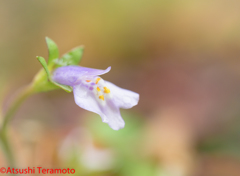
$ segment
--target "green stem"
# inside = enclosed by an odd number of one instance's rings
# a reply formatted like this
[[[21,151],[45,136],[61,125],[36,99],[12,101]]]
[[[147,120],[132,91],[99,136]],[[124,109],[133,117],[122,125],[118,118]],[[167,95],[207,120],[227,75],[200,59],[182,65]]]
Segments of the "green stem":
[[[12,148],[10,146],[9,138],[7,135],[7,128],[17,110],[20,106],[24,100],[34,93],[34,90],[32,86],[30,85],[21,90],[15,99],[12,103],[10,107],[4,116],[2,127],[0,133],[0,138],[2,146],[3,149],[7,159],[9,166],[13,168],[15,166],[15,162],[14,157],[12,152]]]
[[[15,162],[13,154],[6,134],[7,133],[1,132],[0,136],[1,138],[2,149],[3,149],[5,156],[7,160],[8,165],[12,168],[16,167],[15,166]]]

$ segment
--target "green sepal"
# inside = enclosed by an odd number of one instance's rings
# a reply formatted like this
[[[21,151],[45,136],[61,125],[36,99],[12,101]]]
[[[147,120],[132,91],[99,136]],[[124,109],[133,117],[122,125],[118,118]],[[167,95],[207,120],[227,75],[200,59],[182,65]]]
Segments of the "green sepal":
[[[45,39],[47,44],[48,50],[48,65],[54,65],[54,64],[59,57],[59,51],[57,46],[55,42],[49,38],[47,36]]]
[[[59,67],[71,65],[77,65],[79,64],[81,59],[83,55],[84,47],[82,46],[77,47],[73,49],[65,54],[60,58],[59,57],[59,51],[57,46],[55,42],[49,38],[47,37],[46,36],[46,41],[48,48],[49,55],[48,56],[48,65],[47,63],[50,72],[54,69]]]
[[[70,86],[62,85],[52,80],[51,75],[54,69],[65,66],[72,65],[78,65],[82,57],[84,48],[83,46],[80,46],[73,49],[59,58],[59,51],[57,46],[55,42],[49,38],[47,37],[46,36],[46,41],[49,55],[48,56],[48,64],[43,57],[37,56],[38,61],[40,62],[43,67],[35,77],[32,85],[33,85],[34,89],[36,92],[40,92],[52,90],[61,88],[67,92],[72,92],[72,88]]]
[[[38,56],[36,57],[43,67],[48,77],[49,80],[50,77],[50,73],[48,69],[48,66],[44,58],[40,56]]]
[[[60,59],[56,61],[56,63],[55,67],[59,67],[71,65],[78,65],[81,60],[83,54],[84,48],[83,46],[78,46],[80,47],[77,47],[73,49],[67,53],[63,55]]]
[[[48,87],[44,89],[47,89],[49,86],[49,89],[51,89],[55,87],[55,89],[59,88],[59,87],[61,88],[67,92],[72,92],[72,88],[68,86],[64,85],[62,85],[52,80],[49,70],[48,66],[44,58],[43,57],[37,56],[38,61],[40,62],[43,67],[45,71],[45,75],[43,75],[41,76],[48,79],[43,80],[46,82],[46,81],[48,82],[44,85]]]

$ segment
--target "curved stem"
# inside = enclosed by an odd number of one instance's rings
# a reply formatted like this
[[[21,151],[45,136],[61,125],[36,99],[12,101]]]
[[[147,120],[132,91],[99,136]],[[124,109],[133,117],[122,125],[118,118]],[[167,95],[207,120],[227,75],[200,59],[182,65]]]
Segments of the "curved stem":
[[[15,99],[15,100],[10,107],[4,116],[4,120],[2,126],[1,131],[6,131],[7,126],[9,122],[10,122],[13,117],[13,116],[16,112],[16,111],[25,99],[29,97],[29,96],[34,93],[33,92],[32,86],[28,86],[26,87],[20,92],[19,93]]]
[[[7,159],[9,166],[13,168],[15,165],[14,157],[10,146],[9,139],[7,135],[7,128],[9,124],[17,110],[20,106],[24,100],[34,93],[33,87],[30,85],[21,90],[15,99],[12,103],[10,107],[7,111],[4,117],[0,133],[0,138],[2,146],[3,149]]]
[[[14,168],[15,166],[15,162],[13,154],[6,134],[7,133],[1,132],[0,136],[2,147],[3,150],[7,160],[7,162],[11,168]]]

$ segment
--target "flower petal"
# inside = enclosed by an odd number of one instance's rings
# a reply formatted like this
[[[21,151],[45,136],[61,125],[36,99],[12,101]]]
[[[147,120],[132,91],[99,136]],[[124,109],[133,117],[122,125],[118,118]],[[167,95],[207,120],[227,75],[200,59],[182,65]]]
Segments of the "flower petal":
[[[111,67],[109,67],[105,70],[94,69],[85,67],[77,66],[63,66],[65,67],[60,67],[55,70],[53,74],[52,79],[56,82],[66,85],[73,86],[80,83],[78,81],[85,77],[91,77],[104,74],[110,71],[111,69]]]
[[[103,114],[98,102],[96,100],[94,93],[88,90],[89,89],[81,85],[77,85],[73,87],[73,91],[75,102],[78,106],[89,111],[91,111],[98,114],[102,117],[102,121],[105,122],[107,122],[107,119],[104,114]]]
[[[112,100],[116,106],[126,109],[132,108],[134,106],[138,104],[139,98],[139,94],[129,90],[125,89],[123,89],[117,86],[110,82],[106,81],[105,82],[105,83],[110,90],[112,94]]]
[[[107,104],[102,110],[106,117],[108,121],[109,122],[107,122],[112,129],[117,130],[124,128],[125,124],[125,123],[121,116],[119,107],[118,107],[109,100]]]
[[[80,84],[73,87],[74,98],[77,105],[86,110],[91,111],[100,115],[102,119],[103,122],[108,123],[111,128],[115,130],[118,130],[124,127],[125,124],[120,114],[120,112],[119,107],[118,107],[109,100],[105,105],[102,105],[97,101],[95,96],[93,92],[83,85]]]

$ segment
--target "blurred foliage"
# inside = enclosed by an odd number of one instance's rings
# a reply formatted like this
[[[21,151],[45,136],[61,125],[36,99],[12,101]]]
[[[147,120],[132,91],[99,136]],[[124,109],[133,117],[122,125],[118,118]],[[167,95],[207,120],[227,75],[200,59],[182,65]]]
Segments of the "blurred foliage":
[[[79,159],[75,156],[80,156],[73,151],[72,158],[67,165],[67,166],[75,168],[79,175],[102,175],[131,176],[135,175],[142,176],[153,176],[157,174],[158,168],[156,161],[152,158],[147,157],[144,153],[144,143],[145,139],[144,130],[144,121],[139,115],[135,115],[131,113],[123,112],[122,115],[124,118],[126,124],[125,128],[118,131],[113,131],[107,124],[103,124],[100,119],[97,115],[91,115],[87,121],[86,127],[89,129],[92,136],[95,144],[97,147],[110,149],[113,150],[114,156],[113,166],[108,170],[98,171],[94,171],[90,170],[79,163]]]
[[[240,149],[239,151],[240,145],[240,118],[238,117],[237,117],[233,120],[232,120],[226,124],[225,125],[220,131],[217,131],[213,133],[205,138],[198,144],[197,148],[200,153],[205,154],[220,155],[225,156],[229,156],[240,159]]]

